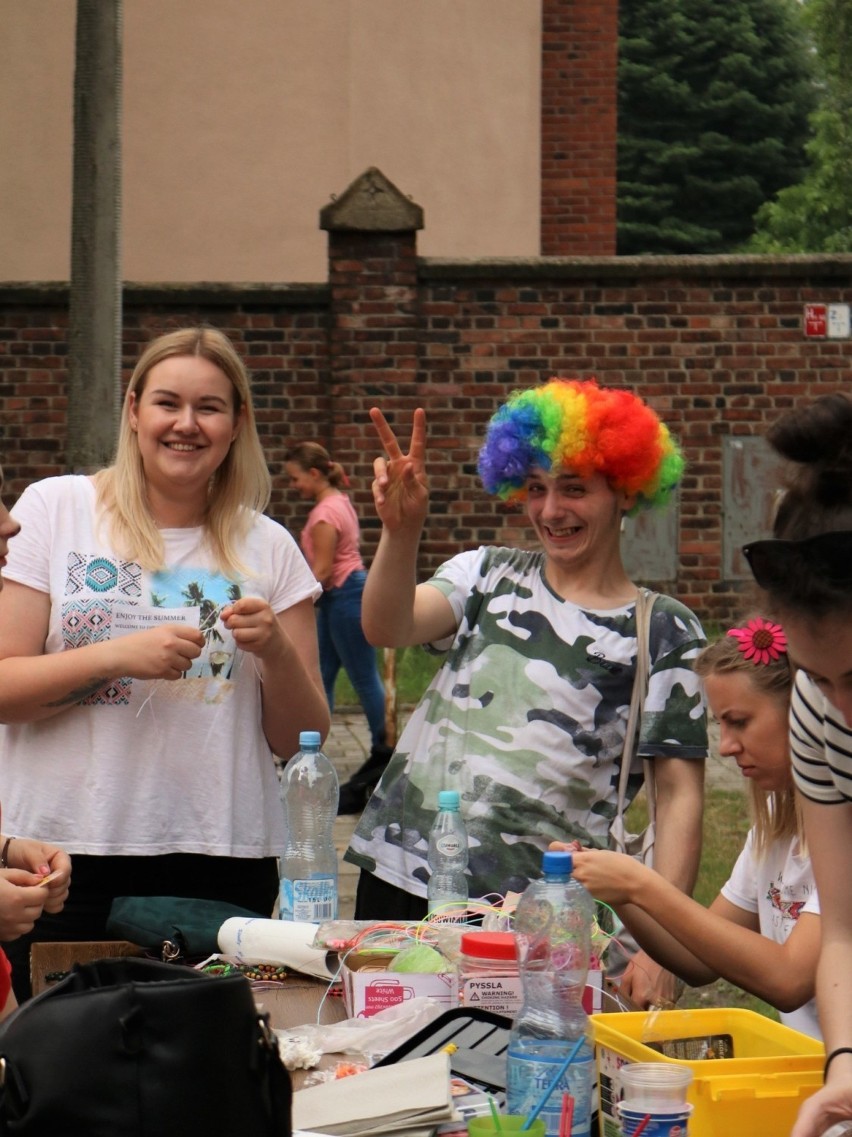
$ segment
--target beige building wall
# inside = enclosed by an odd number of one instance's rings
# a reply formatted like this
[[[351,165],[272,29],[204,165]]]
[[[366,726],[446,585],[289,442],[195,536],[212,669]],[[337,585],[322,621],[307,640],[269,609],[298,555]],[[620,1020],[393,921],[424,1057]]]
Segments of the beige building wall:
[[[318,229],[318,210],[372,165],[424,208],[426,226],[417,247],[424,255],[453,257],[526,256],[539,254],[541,0],[124,0],[123,275],[129,281],[315,282],[326,278],[326,235]],[[75,1],[71,0],[0,0],[0,280],[66,280],[69,275]]]

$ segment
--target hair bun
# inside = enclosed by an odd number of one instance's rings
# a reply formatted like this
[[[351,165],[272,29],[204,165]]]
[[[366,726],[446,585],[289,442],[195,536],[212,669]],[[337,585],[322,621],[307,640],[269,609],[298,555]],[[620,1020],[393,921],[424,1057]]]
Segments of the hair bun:
[[[766,433],[769,443],[783,458],[805,465],[821,467],[819,474],[820,489],[827,493],[829,487],[822,484],[826,478],[847,478],[852,467],[852,400],[844,394],[837,392],[819,397],[809,406],[791,411],[781,417]]]

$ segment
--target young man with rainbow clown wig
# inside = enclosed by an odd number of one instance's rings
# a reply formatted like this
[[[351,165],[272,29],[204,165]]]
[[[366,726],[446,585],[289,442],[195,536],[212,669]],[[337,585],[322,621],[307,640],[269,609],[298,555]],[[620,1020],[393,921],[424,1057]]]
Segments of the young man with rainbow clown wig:
[[[636,662],[635,585],[625,573],[620,550],[621,519],[643,507],[667,504],[683,470],[683,458],[666,428],[648,406],[630,391],[604,388],[591,381],[555,379],[512,396],[491,418],[478,468],[487,493],[522,502],[540,548],[479,547],[454,556],[427,582],[416,584],[417,549],[428,510],[425,412],[415,411],[409,452],[405,455],[381,412],[370,411],[386,456],[375,461],[374,499],[383,529],[363,596],[363,626],[370,642],[391,648],[420,643],[445,654],[444,661],[402,734],[394,754],[361,819],[345,857],[361,868],[355,917],[419,919],[426,913],[427,840],[440,789],[458,789],[469,839],[471,898],[522,890],[540,871],[541,855],[553,839],[605,847],[616,807],[618,779]],[[653,608],[650,635],[650,684],[642,718],[639,753],[654,762],[657,799],[656,870],[681,889],[691,892],[699,863],[707,734],[703,696],[690,664],[706,640],[695,616],[675,599],[661,595]],[[672,997],[673,980],[641,952],[626,970],[621,990],[643,1006]],[[638,768],[631,779],[630,796],[642,785]]]

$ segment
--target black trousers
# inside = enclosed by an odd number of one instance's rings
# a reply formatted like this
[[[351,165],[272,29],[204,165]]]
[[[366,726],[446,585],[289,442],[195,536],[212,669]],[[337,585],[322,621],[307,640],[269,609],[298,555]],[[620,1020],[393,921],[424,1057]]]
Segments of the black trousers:
[[[355,906],[355,919],[364,920],[384,920],[421,921],[427,914],[427,900],[390,884],[361,869],[357,886]]]
[[[192,854],[168,854],[156,856],[102,856],[74,855],[69,896],[62,911],[56,914],[43,913],[31,933],[2,945],[12,964],[13,989],[20,1004],[31,995],[29,954],[31,943],[98,941],[114,938],[107,933],[106,924],[113,898],[120,896],[170,896],[220,900],[266,915],[271,915],[278,889],[277,859],[273,857],[254,859],[220,857]]]

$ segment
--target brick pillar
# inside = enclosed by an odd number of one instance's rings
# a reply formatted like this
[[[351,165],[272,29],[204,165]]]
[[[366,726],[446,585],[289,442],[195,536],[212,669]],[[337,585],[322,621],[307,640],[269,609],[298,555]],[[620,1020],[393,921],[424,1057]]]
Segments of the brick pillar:
[[[351,494],[361,517],[365,556],[368,560],[379,531],[371,496],[372,460],[381,451],[368,413],[371,406],[379,406],[393,425],[399,424],[404,446],[408,441],[412,411],[418,404],[416,381],[418,364],[416,232],[423,227],[423,210],[400,191],[377,168],[370,168],[350,185],[343,194],[320,211],[320,227],[328,231],[330,302],[330,353],[332,437],[328,448],[352,478]]]
[[[329,232],[330,326],[329,330],[332,428],[331,454],[350,475],[349,492],[360,518],[363,556],[368,566],[381,530],[372,498],[373,458],[382,451],[368,413],[371,406],[379,406],[407,450],[413,411],[420,401],[417,395],[418,347],[418,308],[416,231],[423,228],[423,210],[393,185],[377,168],[369,168],[337,199],[320,211],[320,226]],[[383,679],[385,688],[386,740],[392,746],[397,740],[396,652],[384,653]]]
[[[618,0],[542,0],[541,181],[541,255],[615,255],[616,249],[617,46],[618,28]]]

